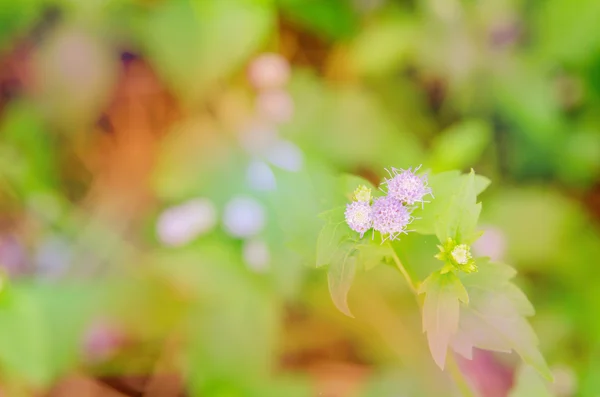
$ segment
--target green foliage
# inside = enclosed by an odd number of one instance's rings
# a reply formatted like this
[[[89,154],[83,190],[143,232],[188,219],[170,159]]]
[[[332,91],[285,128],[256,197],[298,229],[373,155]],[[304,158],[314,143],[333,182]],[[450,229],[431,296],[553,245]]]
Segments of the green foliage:
[[[271,1],[238,0],[211,2],[200,0],[191,1],[167,1],[152,9],[148,15],[138,21],[138,38],[146,51],[165,79],[180,96],[188,101],[196,101],[215,88],[215,83],[238,69],[244,60],[252,54],[264,41],[274,25],[274,9]],[[242,35],[235,32],[244,31]]]
[[[355,254],[355,243],[347,242],[341,245],[339,250],[335,254],[328,269],[328,280],[329,290],[334,304],[340,311],[350,317],[354,317],[349,308],[347,302],[347,295],[355,276],[357,269],[357,257]]]
[[[326,2],[310,0],[278,0],[279,6],[285,15],[294,22],[327,39],[334,40],[346,39],[352,36],[358,30],[358,19],[352,7],[350,2],[343,0],[331,0]]]
[[[548,389],[546,385],[532,367],[524,365],[517,372],[515,384],[508,397],[551,397],[553,396]]]
[[[374,21],[361,31],[350,46],[349,56],[352,66],[358,73],[370,76],[385,74],[406,63],[414,52],[416,44],[415,37],[418,33],[417,23],[408,15],[397,11],[380,15],[380,19]]]
[[[533,307],[521,290],[510,281],[514,276],[516,272],[508,266],[484,261],[479,261],[479,272],[460,276],[461,280],[469,295],[469,304],[461,307],[459,331],[453,339],[452,344],[454,350],[467,358],[472,358],[472,347],[504,352],[516,351],[526,363],[530,365],[548,380],[552,380],[553,376],[538,348],[538,338],[525,318],[534,314]]]
[[[176,369],[185,375],[187,394],[219,396],[302,396],[319,393],[300,372],[332,385],[327,361],[342,360],[365,395],[443,395],[450,390],[424,353],[416,323],[422,320],[434,361],[443,368],[448,345],[468,358],[473,347],[519,354],[529,366],[519,371],[512,397],[550,395],[533,370],[551,378],[545,358],[572,371],[582,386],[565,394],[597,397],[599,325],[596,291],[600,276],[595,267],[600,253],[597,182],[600,175],[600,75],[599,2],[594,0],[443,2],[327,0],[21,0],[0,0],[0,263],[12,276],[0,298],[0,390],[12,395],[6,387],[46,389],[72,371],[97,372],[80,362],[82,332],[101,314],[115,317],[133,346],[121,346],[115,362],[101,363],[117,373],[152,371],[155,351],[172,338],[177,341]],[[433,197],[415,208],[409,234],[383,245],[377,231],[360,237],[345,224],[344,209],[358,185],[370,187],[374,198],[383,194],[358,173],[376,182],[383,168],[420,165],[428,170]],[[212,201],[217,215],[213,228],[182,246],[169,246],[157,235],[157,221],[165,208],[196,197]],[[249,239],[230,236],[220,224],[227,201],[238,195],[251,196],[265,208],[265,227]],[[302,155],[303,168],[296,172],[278,169],[263,152],[245,147],[240,135],[257,126],[268,129],[274,142],[293,143]],[[247,176],[250,162],[266,163],[276,182],[274,190],[254,190]],[[276,81],[259,88],[251,76],[261,53],[279,53],[282,71],[268,64],[260,73]],[[253,267],[245,257],[248,241],[263,242],[268,249],[264,266]],[[65,270],[56,281],[39,282],[37,273],[46,262]],[[44,252],[46,242],[57,235],[65,239],[65,252]],[[345,319],[323,302],[328,293],[341,313],[359,316],[358,322]],[[282,105],[294,114],[285,123],[269,114]],[[482,257],[488,255],[510,262],[521,274],[516,287],[513,269]],[[422,319],[408,290],[422,292]],[[479,204],[489,179],[466,171],[472,168],[496,181]],[[400,288],[394,274],[404,276],[410,288]],[[459,262],[452,253],[457,246],[464,259]],[[350,287],[359,298],[347,303]],[[265,103],[272,93],[281,102]]]
[[[66,374],[78,361],[84,328],[97,307],[92,289],[81,285],[68,285],[54,286],[39,284],[14,285],[3,292],[0,304],[0,318],[4,325],[0,330],[0,363],[7,376],[13,380],[24,381],[38,387],[47,387],[60,376]]]
[[[435,138],[432,149],[429,162],[433,170],[437,172],[454,169],[462,169],[477,161],[491,141],[491,127],[483,120],[467,120],[457,125],[451,127]]]
[[[340,249],[340,245],[347,241],[351,240],[350,234],[351,232],[345,223],[343,214],[345,208],[341,207],[324,214],[323,215],[327,217],[326,223],[321,230],[317,242],[317,246],[316,267],[331,264],[333,258]]]
[[[490,183],[488,179],[479,175],[462,175],[457,171],[449,171],[429,176],[429,182],[434,198],[428,203],[422,208],[416,208],[413,214],[415,219],[410,228],[421,234],[435,234],[439,232],[438,238],[443,243],[448,237],[456,239],[451,234],[459,231],[456,222],[466,223],[461,227],[466,228],[473,227],[473,216],[478,215],[477,204],[472,205],[476,198]],[[464,203],[470,204],[468,209],[460,209]],[[464,213],[458,215],[457,210]],[[452,222],[456,223],[452,226],[448,224]]]
[[[459,278],[452,272],[443,273],[438,271],[433,273],[424,281],[418,292],[425,295],[422,311],[423,332],[426,332],[429,343],[430,350],[436,364],[443,370],[445,366],[446,356],[449,344],[453,336],[457,333],[459,324],[459,302],[463,302],[465,305],[469,305],[469,297]]]
[[[477,188],[475,182],[475,175],[473,171],[468,175],[462,178],[460,186],[453,194],[449,201],[445,204],[445,208],[441,210],[436,221],[436,234],[441,243],[449,239],[461,244],[470,244],[478,238],[480,233],[476,231],[477,223],[481,210],[481,204],[477,202]]]

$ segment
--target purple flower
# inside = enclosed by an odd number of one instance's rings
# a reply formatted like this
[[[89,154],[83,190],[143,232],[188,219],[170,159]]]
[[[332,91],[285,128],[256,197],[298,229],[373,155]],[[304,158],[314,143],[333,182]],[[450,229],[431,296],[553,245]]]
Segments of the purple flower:
[[[362,238],[365,232],[371,228],[373,224],[372,215],[372,209],[369,202],[363,201],[355,201],[346,205],[345,218],[348,225],[351,229],[355,231],[360,233],[360,237]]]
[[[408,209],[398,200],[390,196],[385,196],[375,200],[373,206],[373,228],[387,238],[393,240],[397,238],[399,234],[404,233],[407,225],[413,220]]]
[[[387,180],[383,183],[387,184],[388,191],[388,195],[408,205],[412,205],[415,203],[419,202],[423,203],[424,196],[431,193],[431,189],[427,185],[427,175],[419,176],[414,173],[421,167],[417,167],[413,172],[410,168],[406,170],[393,168],[390,174],[391,178]]]

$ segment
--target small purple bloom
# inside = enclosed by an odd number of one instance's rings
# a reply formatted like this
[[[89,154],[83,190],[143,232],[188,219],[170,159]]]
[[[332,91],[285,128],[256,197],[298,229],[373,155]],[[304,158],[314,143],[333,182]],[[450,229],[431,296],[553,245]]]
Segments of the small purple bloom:
[[[390,172],[391,179],[387,179],[384,183],[387,184],[388,190],[388,195],[408,205],[412,205],[415,203],[419,202],[423,203],[424,196],[431,193],[431,189],[427,185],[427,175],[419,176],[414,173],[420,168],[418,166],[413,172],[410,168],[406,170],[392,168],[392,172]]]
[[[345,218],[348,225],[351,229],[355,231],[360,233],[361,239],[365,232],[371,228],[373,224],[372,215],[372,209],[369,202],[363,201],[355,201],[346,205]]]
[[[409,210],[398,200],[390,196],[385,196],[375,200],[373,207],[373,228],[391,240],[397,239],[398,235],[405,232],[406,227],[412,220]]]

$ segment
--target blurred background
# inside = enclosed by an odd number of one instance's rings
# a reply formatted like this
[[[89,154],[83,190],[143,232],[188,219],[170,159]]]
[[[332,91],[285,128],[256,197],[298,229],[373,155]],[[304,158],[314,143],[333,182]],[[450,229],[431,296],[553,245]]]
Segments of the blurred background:
[[[334,185],[335,176],[345,171],[379,182],[384,168],[418,166],[435,172],[471,168],[493,181],[482,197],[484,234],[475,247],[478,255],[487,255],[518,268],[517,282],[538,309],[532,323],[557,381],[513,392],[517,356],[482,352],[458,363],[477,396],[600,396],[600,99],[600,2],[591,0],[0,0],[0,388],[4,396],[267,396],[379,397],[460,395],[451,380],[431,360],[413,296],[393,267],[382,265],[358,275],[348,300],[356,318],[344,317],[330,301],[325,270],[314,268],[315,245],[320,225],[317,215],[343,199]],[[434,240],[410,235],[403,239],[404,259],[421,280],[436,266]]]

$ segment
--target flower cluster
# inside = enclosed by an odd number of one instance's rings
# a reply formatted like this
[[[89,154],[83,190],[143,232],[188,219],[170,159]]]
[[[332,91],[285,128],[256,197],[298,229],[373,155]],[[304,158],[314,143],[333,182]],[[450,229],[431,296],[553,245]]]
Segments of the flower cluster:
[[[410,169],[405,170],[392,168],[392,172],[388,171],[390,178],[385,180],[381,185],[387,185],[387,192],[382,189],[386,195],[376,198],[372,198],[370,189],[364,186],[360,186],[355,190],[352,203],[347,204],[345,215],[346,222],[351,229],[359,233],[361,238],[370,229],[380,232],[384,240],[388,239],[392,240],[396,239],[403,233],[407,232],[406,228],[413,220],[411,214],[413,207],[416,203],[424,203],[424,196],[431,194],[431,190],[427,185],[426,176],[419,176],[415,174],[419,167],[414,170]]]

